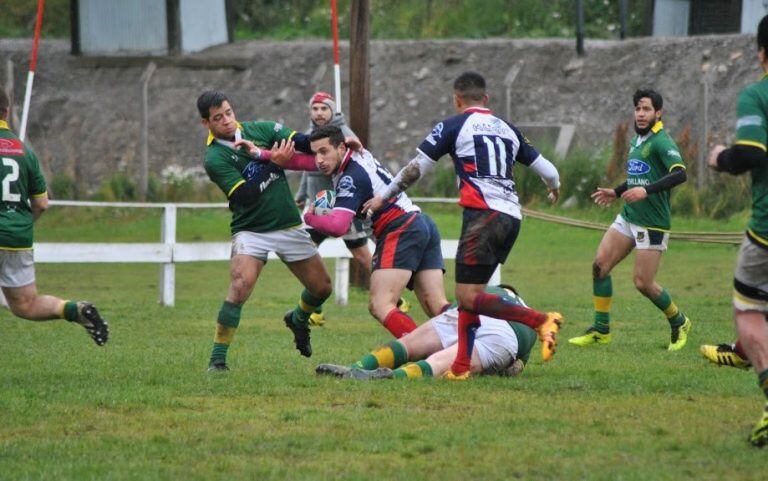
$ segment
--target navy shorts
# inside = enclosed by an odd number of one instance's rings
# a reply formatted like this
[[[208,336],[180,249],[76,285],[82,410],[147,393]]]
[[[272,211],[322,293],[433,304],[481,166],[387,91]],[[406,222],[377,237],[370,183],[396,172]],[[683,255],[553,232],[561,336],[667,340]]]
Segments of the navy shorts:
[[[492,210],[464,209],[462,231],[459,242],[456,259],[456,282],[468,284],[486,284],[490,279],[498,264],[504,263],[515,242],[520,230],[520,220],[507,214]]]
[[[440,242],[440,236],[434,221],[427,216],[418,212],[413,212],[401,216],[390,223],[381,235],[377,236],[376,249],[373,255],[373,269],[403,269],[415,272],[430,269],[439,269],[444,270],[444,265]]]

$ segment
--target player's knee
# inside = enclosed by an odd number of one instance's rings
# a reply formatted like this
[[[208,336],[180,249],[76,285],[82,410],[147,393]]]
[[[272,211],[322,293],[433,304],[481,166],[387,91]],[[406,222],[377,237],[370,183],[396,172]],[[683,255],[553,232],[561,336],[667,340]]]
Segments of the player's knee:
[[[603,268],[598,260],[595,260],[592,266],[592,272],[593,280],[597,280],[602,279],[606,277],[608,273],[606,271],[608,270]]]
[[[463,293],[461,294],[457,293],[457,302],[460,309],[474,312],[474,306],[476,298],[477,297],[475,293]]]
[[[14,315],[18,317],[26,319],[30,319],[30,315],[32,307],[32,303],[26,300],[12,299],[14,300],[8,299],[9,308]]]
[[[652,297],[653,280],[650,281],[640,276],[635,275],[633,278],[634,285],[638,291],[647,297]]]

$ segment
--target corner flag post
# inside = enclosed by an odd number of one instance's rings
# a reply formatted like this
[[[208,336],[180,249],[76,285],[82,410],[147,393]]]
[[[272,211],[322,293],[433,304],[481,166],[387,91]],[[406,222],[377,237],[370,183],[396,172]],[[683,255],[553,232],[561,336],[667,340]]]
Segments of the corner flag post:
[[[340,78],[339,46],[338,23],[338,19],[337,0],[331,0],[331,26],[333,38],[334,73],[335,89],[336,109],[337,113],[342,111],[342,106]]]
[[[30,65],[27,80],[22,115],[19,138],[23,141],[25,139],[32,88],[36,67],[39,42],[44,6],[44,0],[38,0],[37,14],[34,35],[33,46],[31,54]]]

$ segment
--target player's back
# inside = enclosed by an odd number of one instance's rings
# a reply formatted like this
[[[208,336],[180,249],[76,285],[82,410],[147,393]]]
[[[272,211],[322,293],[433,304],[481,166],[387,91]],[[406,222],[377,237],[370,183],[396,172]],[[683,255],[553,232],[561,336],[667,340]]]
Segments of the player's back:
[[[520,208],[513,175],[513,168],[516,161],[528,166],[540,155],[526,140],[517,128],[508,122],[493,115],[489,108],[469,108],[461,114],[449,118],[438,124],[419,147],[420,151],[435,161],[445,154],[451,154],[460,184],[460,205],[471,208],[496,210],[520,218]]]
[[[0,199],[0,248],[29,248],[32,244],[32,226],[34,221],[29,198],[46,193],[46,186],[37,159],[32,152],[28,150],[16,135],[2,122],[0,126],[0,180],[2,189]]]

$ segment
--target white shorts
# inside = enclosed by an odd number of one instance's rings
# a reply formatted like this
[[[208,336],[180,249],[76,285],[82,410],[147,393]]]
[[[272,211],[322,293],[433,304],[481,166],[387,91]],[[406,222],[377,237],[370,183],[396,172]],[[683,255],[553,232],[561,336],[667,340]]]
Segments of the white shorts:
[[[666,251],[668,246],[669,233],[658,229],[648,228],[630,223],[619,214],[610,227],[625,236],[634,239],[635,243],[635,248],[639,250],[653,250]]]
[[[0,250],[0,287],[6,287],[13,288],[26,286],[35,282],[35,275],[33,250]]]
[[[317,248],[304,228],[298,227],[263,233],[258,233],[246,231],[242,231],[235,234],[232,239],[232,255],[248,255],[266,262],[270,252],[277,254],[283,262],[295,262],[308,259],[317,254]]]
[[[744,311],[753,310],[768,313],[768,249],[760,247],[745,237],[741,245],[734,276],[734,283],[733,304],[736,309]]]
[[[483,372],[496,372],[504,369],[510,365],[516,358],[518,350],[518,340],[514,331],[506,321],[480,315],[481,327],[476,331],[474,349],[478,354]],[[447,348],[458,342],[458,313],[457,309],[452,309],[431,320],[440,339],[443,349]]]

